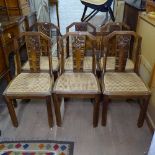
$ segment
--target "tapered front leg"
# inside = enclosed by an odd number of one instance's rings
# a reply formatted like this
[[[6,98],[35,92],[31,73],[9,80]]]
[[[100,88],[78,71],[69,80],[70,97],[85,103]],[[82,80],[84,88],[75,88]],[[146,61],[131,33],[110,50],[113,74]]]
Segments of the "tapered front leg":
[[[106,126],[107,118],[107,113],[109,101],[109,97],[106,95],[104,95],[103,98],[102,113],[102,125],[105,126]]]
[[[53,94],[54,104],[55,114],[56,116],[57,126],[61,127],[62,122],[61,118],[60,105],[60,101],[57,94]]]
[[[148,106],[149,102],[150,96],[148,96],[144,99],[143,100],[143,101],[140,112],[138,120],[137,125],[139,128],[142,127],[145,119]]]
[[[47,108],[48,118],[49,127],[53,127],[53,116],[51,102],[51,96],[47,96],[46,99]]]
[[[93,127],[97,127],[98,126],[99,114],[99,107],[100,95],[97,95],[95,98],[94,108],[93,115]]]
[[[6,101],[9,113],[14,127],[18,127],[18,122],[14,108],[13,101],[14,100],[10,99],[6,96],[5,97]]]

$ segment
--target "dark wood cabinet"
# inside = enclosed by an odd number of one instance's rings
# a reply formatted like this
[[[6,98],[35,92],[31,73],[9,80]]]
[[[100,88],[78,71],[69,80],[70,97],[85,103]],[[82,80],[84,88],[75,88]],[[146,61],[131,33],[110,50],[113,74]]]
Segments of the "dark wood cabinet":
[[[30,5],[29,0],[0,0],[0,4],[1,8],[6,9],[6,12],[9,18],[11,16],[15,16],[28,15],[29,14],[31,10],[30,9]]]
[[[130,1],[126,1],[125,4],[124,9],[123,22],[130,26],[130,29],[136,31],[137,24],[138,18],[139,13],[143,11],[145,11],[145,5],[141,5],[141,2],[137,3],[133,3],[133,2],[131,3]]]
[[[9,56],[10,54],[13,50],[14,49],[13,44],[13,39],[14,37],[18,37],[20,33],[26,31],[25,18],[26,17],[20,16],[16,17],[10,17],[9,20],[1,21],[1,43],[4,50],[6,59],[6,63],[9,64]]]
[[[1,90],[2,92],[4,90],[4,86],[3,83],[1,87],[1,83],[2,80],[5,81],[3,80],[7,81],[8,84],[11,79],[10,70],[6,62],[6,57],[5,52],[6,54],[5,47],[3,47],[2,38],[2,34],[0,31],[0,85],[1,89],[0,87],[0,94],[2,93]]]

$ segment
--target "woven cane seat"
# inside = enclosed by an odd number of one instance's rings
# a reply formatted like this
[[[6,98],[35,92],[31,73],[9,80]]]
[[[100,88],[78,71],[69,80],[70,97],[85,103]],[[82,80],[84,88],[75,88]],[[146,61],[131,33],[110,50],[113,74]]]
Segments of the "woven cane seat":
[[[83,71],[85,72],[89,72],[92,71],[92,57],[91,56],[88,56],[84,57]],[[65,61],[65,68],[64,66],[65,71],[73,71],[73,57],[69,56],[71,57],[68,57]]]
[[[16,96],[44,96],[49,95],[51,94],[51,90],[53,81],[50,76],[50,74],[46,73],[21,73],[14,79],[12,81],[6,89],[4,93],[5,95],[10,96],[8,95],[13,96],[11,95]]]
[[[114,71],[115,69],[115,57],[107,57],[106,71]],[[128,71],[134,71],[134,63],[131,59],[127,59],[126,67],[125,70]],[[100,68],[103,69],[103,56],[100,61]]]
[[[108,0],[80,0],[83,2],[96,5],[102,5]]]
[[[56,93],[63,94],[69,94],[67,93],[76,94],[95,94],[100,93],[100,90],[98,82],[96,78],[93,73],[63,73],[57,80],[55,83],[54,89],[52,90]]]
[[[103,89],[103,94],[108,95],[145,95],[150,94],[150,90],[146,87],[143,81],[138,77],[136,73],[114,73],[108,72],[104,74]]]
[[[47,56],[41,56],[40,59],[40,70],[45,72],[49,71],[49,60]],[[58,71],[59,66],[59,62],[57,57],[52,57],[52,65],[53,71]],[[29,62],[27,61],[22,68],[22,70],[26,72],[30,70]]]

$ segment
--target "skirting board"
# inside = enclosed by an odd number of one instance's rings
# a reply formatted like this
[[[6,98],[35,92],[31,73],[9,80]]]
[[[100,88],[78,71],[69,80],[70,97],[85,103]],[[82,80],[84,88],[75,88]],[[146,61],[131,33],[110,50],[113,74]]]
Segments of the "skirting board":
[[[140,75],[146,84],[148,84],[150,81],[152,69],[151,65],[149,63],[145,58],[146,57],[141,56],[141,62],[139,71]],[[147,123],[148,125],[151,130],[151,133],[154,129],[155,131],[155,124],[152,119],[149,113],[147,111],[147,119],[146,117]]]

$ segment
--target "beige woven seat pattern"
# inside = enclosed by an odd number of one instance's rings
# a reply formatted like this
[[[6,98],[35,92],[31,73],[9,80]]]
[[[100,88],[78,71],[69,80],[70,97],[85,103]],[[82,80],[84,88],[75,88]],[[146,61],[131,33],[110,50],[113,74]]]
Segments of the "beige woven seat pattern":
[[[92,57],[91,56],[87,56],[85,57],[84,58],[84,64],[83,68],[84,72],[88,72],[92,71]],[[65,61],[65,68],[64,66],[65,71],[73,71],[73,57],[68,57]]]
[[[146,87],[143,81],[138,77],[136,73],[115,73],[107,72],[109,73],[105,73],[104,77],[103,86],[103,94],[108,95],[145,95],[150,94],[150,90]]]
[[[114,71],[115,69],[115,57],[107,57],[106,71]],[[125,70],[128,71],[134,71],[134,64],[132,60],[131,59],[127,59],[126,67]],[[100,68],[103,69],[103,56],[100,61]]]
[[[14,95],[19,96],[33,96],[31,95],[38,96],[46,96],[51,94],[51,90],[53,82],[53,80],[51,78],[49,73],[21,73],[14,79],[12,81],[7,88],[4,93],[4,95],[10,96]]]
[[[73,93],[78,94],[76,93],[82,94],[80,93],[85,94],[92,93],[92,94],[96,93],[94,94],[100,93],[100,90],[98,82],[95,76],[91,73],[63,73],[57,80],[54,87],[53,92],[58,92],[63,94],[64,93]]]
[[[41,56],[40,59],[40,70],[45,72],[49,71],[49,61],[47,56]],[[52,65],[53,71],[58,71],[59,66],[59,62],[57,57],[52,57]],[[23,65],[22,70],[26,72],[30,70],[29,62],[28,61]]]

